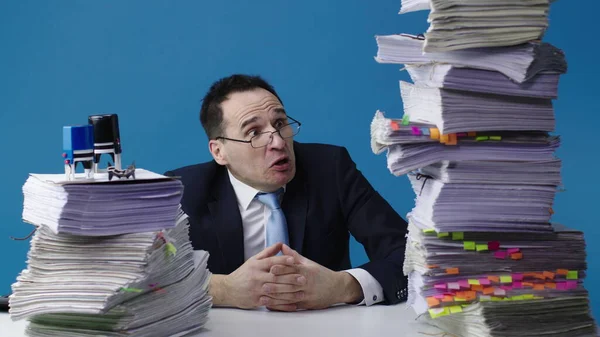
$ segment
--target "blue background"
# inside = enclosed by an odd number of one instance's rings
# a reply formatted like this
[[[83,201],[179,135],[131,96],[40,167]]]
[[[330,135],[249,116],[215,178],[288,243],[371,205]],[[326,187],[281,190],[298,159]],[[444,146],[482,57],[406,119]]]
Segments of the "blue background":
[[[29,244],[10,240],[8,236],[26,236],[32,227],[21,222],[22,198],[21,188],[29,172],[58,173],[62,172],[61,129],[63,125],[85,123],[89,114],[119,113],[125,164],[135,160],[137,165],[158,172],[210,159],[206,139],[197,117],[201,98],[214,80],[235,72],[262,74],[278,91],[290,115],[304,122],[297,140],[345,145],[360,168],[378,191],[404,216],[415,202],[406,177],[394,178],[387,169],[385,155],[373,155],[369,145],[369,124],[377,108],[396,118],[403,115],[397,80],[409,78],[399,65],[377,64],[375,34],[422,33],[427,29],[426,12],[398,15],[400,0],[289,1],[0,1],[0,101],[2,160],[0,171],[3,181],[0,196],[0,253],[3,257],[0,272],[0,293],[8,293],[17,275],[24,267]],[[563,143],[558,155],[564,160],[563,174],[566,191],[557,195],[554,220],[584,231],[588,245],[589,276],[586,282],[595,312],[600,308],[600,292],[591,286],[600,282],[597,210],[599,183],[595,175],[598,165],[598,77],[595,14],[600,8],[596,0],[580,0],[576,3],[569,1],[559,1],[552,5],[549,29],[544,39],[565,51],[569,65],[569,72],[561,78],[559,98],[555,103],[558,127]],[[363,248],[353,243],[352,262],[356,265],[366,260]]]

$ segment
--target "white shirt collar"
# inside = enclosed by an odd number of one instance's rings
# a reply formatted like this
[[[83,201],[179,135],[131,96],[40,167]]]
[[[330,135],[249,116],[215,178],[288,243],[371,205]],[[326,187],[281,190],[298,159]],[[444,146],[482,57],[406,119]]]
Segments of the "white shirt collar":
[[[238,205],[242,207],[243,210],[247,210],[250,204],[255,197],[257,193],[262,192],[242,182],[233,176],[229,170],[227,170],[230,180],[237,198]],[[286,185],[283,186],[285,192]]]

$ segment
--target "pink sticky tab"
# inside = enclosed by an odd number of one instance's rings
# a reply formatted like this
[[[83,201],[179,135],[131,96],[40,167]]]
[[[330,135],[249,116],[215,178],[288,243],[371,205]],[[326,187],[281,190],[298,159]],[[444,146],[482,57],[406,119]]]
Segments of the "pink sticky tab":
[[[561,290],[567,290],[567,283],[565,282],[557,282],[556,285],[556,289]]]
[[[434,296],[436,299],[442,299],[444,298],[444,294],[438,294]]]
[[[414,126],[410,129],[412,130],[412,134],[415,135],[420,135],[421,133],[420,129],[418,127]]]
[[[498,288],[494,289],[494,295],[499,296],[504,296],[506,295],[506,291],[503,289]]]
[[[512,276],[513,281],[522,281],[523,279],[523,274],[519,273],[513,273]]]
[[[459,284],[461,288],[470,288],[470,286],[468,282],[468,280],[461,280],[457,283]]]
[[[507,253],[503,251],[498,251],[494,252],[494,254],[495,258],[500,259],[505,259],[507,255]]]
[[[447,287],[445,283],[441,283],[439,284],[435,284],[434,287],[436,289],[440,289],[445,290]]]
[[[490,285],[491,283],[491,281],[487,278],[480,278],[479,281],[480,285]]]
[[[501,286],[502,289],[507,290],[509,291],[513,289],[513,287],[511,286]]]
[[[513,288],[516,289],[522,289],[523,287],[522,282],[518,281],[514,281],[516,282],[513,282]],[[513,278],[514,280],[514,277]]]
[[[508,254],[516,253],[520,251],[520,248],[509,248],[507,251]]]
[[[566,289],[570,290],[571,289],[577,289],[578,285],[577,281],[567,281],[566,284]]]
[[[460,286],[458,282],[449,282],[447,285],[448,289],[460,290]]]
[[[500,243],[497,241],[490,241],[492,242],[488,242],[488,249],[491,251],[495,251],[499,249],[500,247]]]

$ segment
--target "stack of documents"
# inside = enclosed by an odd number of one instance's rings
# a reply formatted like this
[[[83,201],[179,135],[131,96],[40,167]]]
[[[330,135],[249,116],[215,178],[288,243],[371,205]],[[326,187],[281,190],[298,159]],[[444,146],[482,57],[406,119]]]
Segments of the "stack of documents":
[[[179,181],[140,169],[135,180],[119,180],[108,182],[100,173],[94,180],[62,182],[57,175],[31,175],[24,188],[30,214],[54,213],[53,222],[35,222],[37,218],[30,217],[29,221],[38,227],[32,239],[26,269],[22,271],[13,285],[9,312],[13,320],[28,319],[27,336],[180,336],[203,329],[213,302],[207,291],[211,275],[207,268],[208,253],[204,251],[193,251],[189,237],[189,217],[180,209],[181,187]],[[157,219],[145,229],[144,222],[152,218],[143,212],[149,212]],[[69,225],[65,227],[63,219],[69,219]],[[111,226],[111,220],[118,224]]]
[[[453,335],[465,337],[552,336],[596,336],[596,326],[590,314],[588,293],[583,284],[586,274],[586,246],[583,233],[551,222],[555,194],[562,190],[561,161],[554,155],[560,144],[560,137],[551,133],[555,130],[555,115],[552,100],[557,98],[559,76],[567,71],[564,53],[549,44],[538,41],[547,25],[548,0],[402,0],[402,12],[430,9],[430,27],[425,36],[399,35],[377,36],[378,52],[376,60],[381,63],[403,64],[414,83],[399,82],[404,115],[389,119],[382,111],[376,111],[370,126],[372,151],[377,154],[386,152],[388,170],[395,176],[407,175],[415,195],[415,205],[407,215],[409,225],[403,273],[409,278],[409,304],[421,318]]]
[[[23,220],[32,224],[46,226],[56,233],[64,233],[89,236],[98,235],[112,235],[129,233],[155,231],[174,227],[183,190],[181,182],[149,171],[137,168],[135,180],[108,180],[107,173],[96,173],[93,180],[83,179],[68,181],[60,174],[31,174],[23,187],[24,201]]]
[[[440,52],[481,47],[491,47],[515,45],[534,40],[541,39],[548,25],[549,0],[402,0],[401,14],[414,11],[430,9],[428,20],[430,25],[425,35],[425,41],[424,50],[428,52]]]

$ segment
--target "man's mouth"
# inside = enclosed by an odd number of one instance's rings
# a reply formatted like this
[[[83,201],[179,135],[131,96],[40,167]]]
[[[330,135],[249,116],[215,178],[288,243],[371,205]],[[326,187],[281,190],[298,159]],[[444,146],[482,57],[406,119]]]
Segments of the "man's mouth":
[[[288,168],[290,162],[288,157],[285,157],[278,160],[272,164],[272,167],[276,169],[277,170],[284,170]]]

